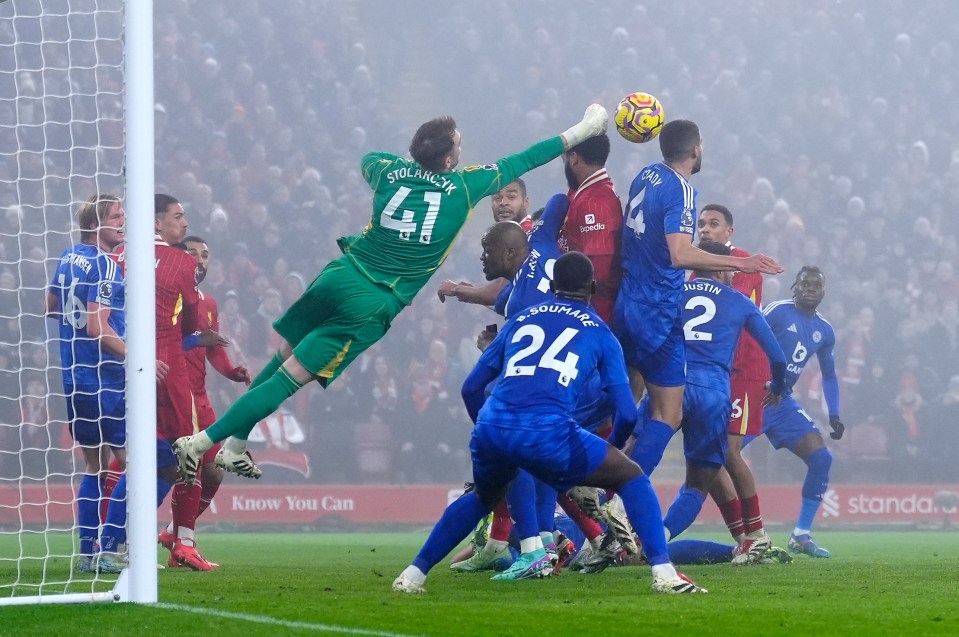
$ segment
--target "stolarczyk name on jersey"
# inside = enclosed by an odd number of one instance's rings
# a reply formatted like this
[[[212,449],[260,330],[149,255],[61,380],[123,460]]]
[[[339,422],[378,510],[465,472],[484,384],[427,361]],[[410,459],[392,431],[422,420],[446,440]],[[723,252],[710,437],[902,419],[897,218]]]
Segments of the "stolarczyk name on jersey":
[[[414,169],[404,166],[392,171],[387,174],[387,178],[390,183],[394,183],[400,179],[409,178],[413,178],[422,179],[429,182],[434,185],[439,187],[447,194],[451,194],[457,187],[447,178],[427,170],[418,169]]]

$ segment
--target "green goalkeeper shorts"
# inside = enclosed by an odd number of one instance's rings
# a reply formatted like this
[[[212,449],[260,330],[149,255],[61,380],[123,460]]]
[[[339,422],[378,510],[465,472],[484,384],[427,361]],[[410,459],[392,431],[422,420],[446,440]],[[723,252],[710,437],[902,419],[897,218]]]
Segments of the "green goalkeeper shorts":
[[[383,337],[389,328],[392,321],[405,306],[388,287],[374,283],[357,270],[344,256],[329,263],[303,294],[273,325],[277,333],[289,342],[298,361],[325,386],[334,379],[360,354]]]

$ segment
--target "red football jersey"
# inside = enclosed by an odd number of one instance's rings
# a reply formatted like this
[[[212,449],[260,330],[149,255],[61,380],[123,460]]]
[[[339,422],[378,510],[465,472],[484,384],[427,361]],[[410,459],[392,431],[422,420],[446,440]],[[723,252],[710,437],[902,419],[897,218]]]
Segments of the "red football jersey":
[[[207,352],[207,347],[196,347],[186,352],[188,370],[191,390],[195,399],[206,394],[205,384],[207,367],[206,368]],[[218,310],[216,302],[214,298],[200,291],[197,312],[197,331],[202,332],[208,330],[219,331]]]
[[[732,367],[733,373],[745,380],[769,380],[770,372],[768,360],[762,349],[754,339],[744,330],[734,356]],[[760,273],[752,273],[736,272],[732,281],[732,286],[746,296],[758,306],[762,305],[762,294],[763,278]],[[747,257],[751,254],[739,248],[732,247],[732,256],[741,257]]]
[[[612,310],[618,291],[622,275],[620,263],[618,258],[623,220],[623,212],[621,202],[605,169],[601,169],[587,178],[578,189],[569,193],[570,205],[561,235],[561,247],[567,251],[579,251],[590,257],[594,264],[597,287],[592,303],[602,318],[609,323],[612,317]]]
[[[197,263],[194,257],[158,239],[155,243],[156,295],[156,324],[157,358],[172,365],[171,361],[184,355],[182,340],[184,336],[196,330],[197,317],[196,310],[199,299],[199,293],[196,286]]]

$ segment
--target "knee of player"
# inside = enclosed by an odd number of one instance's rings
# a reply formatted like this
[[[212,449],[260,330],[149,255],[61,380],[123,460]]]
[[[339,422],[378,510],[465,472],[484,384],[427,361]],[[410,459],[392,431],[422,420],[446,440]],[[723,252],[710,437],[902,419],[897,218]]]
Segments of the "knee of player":
[[[824,473],[829,472],[833,460],[833,456],[829,449],[825,447],[820,447],[809,455],[806,460],[807,467],[812,471]]]

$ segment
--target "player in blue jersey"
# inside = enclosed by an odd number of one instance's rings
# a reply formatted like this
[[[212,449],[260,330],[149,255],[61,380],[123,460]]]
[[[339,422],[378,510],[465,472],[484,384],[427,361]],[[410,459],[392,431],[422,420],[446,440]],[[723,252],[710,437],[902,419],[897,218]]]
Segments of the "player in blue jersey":
[[[673,120],[664,125],[659,137],[663,161],[643,168],[632,182],[626,207],[622,249],[623,279],[614,309],[614,326],[624,350],[627,363],[639,375],[633,374],[634,395],[641,396],[643,383],[650,399],[648,418],[643,424],[633,456],[648,476],[658,466],[669,439],[681,424],[685,371],[685,360],[680,302],[685,269],[724,270],[778,274],[783,270],[773,258],[760,254],[744,257],[712,255],[701,250],[692,243],[695,230],[695,191],[687,180],[701,169],[703,148],[699,127],[690,120]]]
[[[765,407],[763,431],[775,449],[786,448],[802,460],[808,468],[802,489],[802,503],[797,522],[788,543],[790,551],[821,558],[830,558],[830,551],[816,545],[810,536],[813,523],[829,483],[832,455],[814,421],[791,395],[792,389],[813,354],[818,358],[833,440],[841,439],[845,429],[840,419],[840,396],[834,358],[835,334],[832,326],[817,310],[825,295],[825,276],[817,266],[802,266],[793,285],[793,298],[772,303],[764,309],[764,314],[787,358],[785,397],[781,402]]]
[[[769,359],[770,384],[765,402],[773,401],[785,391],[785,357],[772,331],[755,304],[731,285],[734,272],[728,271],[712,271],[697,269],[695,279],[685,282],[682,305],[687,364],[682,423],[687,471],[685,484],[663,519],[670,538],[674,538],[691,525],[699,513],[717,475],[725,462],[728,441],[727,428],[732,409],[730,387],[730,378],[734,354],[744,328],[755,339]],[[720,243],[704,240],[698,245],[703,251],[718,255],[729,255],[732,249]],[[770,545],[765,543],[757,546],[751,561],[759,561]],[[640,404],[640,412],[648,407],[648,397]]]
[[[125,357],[124,284],[117,264],[108,254],[123,241],[125,214],[120,198],[111,194],[100,194],[91,197],[81,205],[78,213],[81,241],[62,254],[47,293],[46,316],[58,319],[60,354],[70,431],[75,442],[80,446],[84,460],[84,472],[77,494],[77,515],[81,555],[74,568],[78,572],[120,573],[125,564],[120,554],[104,552],[96,555],[98,536],[101,480],[108,467],[111,453],[125,467],[125,373],[123,363]]]
[[[587,305],[594,288],[592,264],[584,254],[571,252],[556,261],[551,286],[559,299],[527,308],[511,318],[481,357],[463,385],[463,399],[475,426],[470,443],[475,489],[456,500],[446,510],[416,558],[393,582],[394,592],[423,593],[427,572],[456,546],[493,507],[520,467],[562,491],[577,483],[618,490],[653,567],[653,591],[668,593],[705,592],[677,572],[668,559],[659,503],[647,477],[637,465],[609,443],[577,426],[571,415],[589,370],[598,369],[604,387],[615,403],[613,440],[623,445],[635,426],[636,414],[620,347],[608,328]],[[543,550],[526,558],[526,567],[538,571],[538,563],[549,559]],[[484,401],[484,389],[491,380],[498,379],[492,394]]]
[[[550,199],[529,237],[517,223],[507,221],[493,224],[483,236],[481,260],[485,277],[492,282],[479,287],[466,282],[443,281],[438,292],[440,301],[451,295],[464,302],[492,305],[496,312],[508,318],[532,305],[556,299],[550,287],[555,262],[563,253],[557,242],[570,204],[566,194],[557,194]],[[509,510],[497,508],[495,516],[512,515],[522,551],[526,553],[522,539],[528,539],[525,548],[536,550],[540,547],[534,537],[536,528],[547,548],[552,541],[553,519],[558,493],[521,470],[508,491]],[[598,375],[593,374],[585,390],[581,394],[573,417],[580,426],[594,432],[612,416],[612,407],[601,387]],[[451,565],[454,571],[489,570],[503,561],[508,552],[509,524],[499,525],[495,519],[489,539],[481,551]],[[619,516],[609,515],[606,521],[618,536],[631,543],[632,553],[638,552],[628,522],[623,514]],[[596,548],[603,542],[603,529],[578,512],[571,510],[584,524],[584,530]],[[564,497],[561,505],[566,509],[576,505]]]

